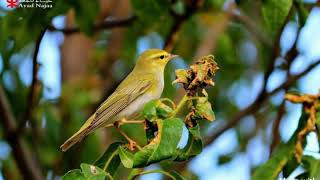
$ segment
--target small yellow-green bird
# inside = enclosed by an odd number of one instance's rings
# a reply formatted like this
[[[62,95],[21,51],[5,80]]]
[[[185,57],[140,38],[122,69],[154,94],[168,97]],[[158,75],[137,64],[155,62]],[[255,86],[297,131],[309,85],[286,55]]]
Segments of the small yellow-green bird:
[[[61,146],[62,151],[67,151],[72,146],[97,129],[100,128],[109,126],[121,120],[129,119],[137,114],[142,109],[145,104],[151,100],[160,98],[164,87],[164,69],[169,60],[177,56],[160,49],[151,49],[143,52],[139,57],[133,70],[121,83],[116,89],[99,107],[96,111],[75,134],[64,143]],[[129,138],[122,132],[125,138],[131,143]]]

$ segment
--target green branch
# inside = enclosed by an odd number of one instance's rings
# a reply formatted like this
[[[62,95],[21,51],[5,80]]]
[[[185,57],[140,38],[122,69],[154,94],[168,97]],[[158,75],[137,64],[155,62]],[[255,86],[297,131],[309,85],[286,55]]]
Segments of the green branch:
[[[146,174],[159,173],[164,174],[164,175],[169,177],[170,178],[174,180],[177,180],[177,178],[171,173],[161,170],[147,170],[149,171],[145,171],[139,172],[128,178],[129,180],[133,180],[138,177]]]
[[[182,109],[185,105],[189,99],[186,93],[182,98],[174,111],[173,111],[171,116],[174,117],[179,113],[180,113]]]

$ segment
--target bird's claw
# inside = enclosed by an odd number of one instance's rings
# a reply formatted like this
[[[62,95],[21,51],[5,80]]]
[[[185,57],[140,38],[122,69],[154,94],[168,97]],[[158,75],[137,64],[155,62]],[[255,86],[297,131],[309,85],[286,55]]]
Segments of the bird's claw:
[[[136,142],[134,141],[128,141],[128,149],[131,151],[133,151],[138,147]]]

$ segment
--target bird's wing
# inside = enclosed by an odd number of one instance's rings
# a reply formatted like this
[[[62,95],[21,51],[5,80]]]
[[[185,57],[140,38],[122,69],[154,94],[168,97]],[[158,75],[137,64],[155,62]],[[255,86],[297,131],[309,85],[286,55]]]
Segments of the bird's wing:
[[[120,112],[125,108],[138,97],[148,90],[151,86],[151,82],[152,81],[143,79],[141,80],[137,80],[132,83],[131,84],[126,86],[122,86],[120,85],[116,90],[107,100],[103,102],[97,110],[95,114],[95,118],[91,124],[92,127],[90,127],[91,130],[95,129],[101,125],[112,119],[112,117],[116,115]]]

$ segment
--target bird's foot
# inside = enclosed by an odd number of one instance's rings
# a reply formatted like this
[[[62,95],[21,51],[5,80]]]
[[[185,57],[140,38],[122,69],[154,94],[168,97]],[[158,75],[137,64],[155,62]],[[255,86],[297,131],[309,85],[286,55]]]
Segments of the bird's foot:
[[[128,120],[124,118],[120,119],[122,120],[116,121],[113,123],[114,127],[119,128],[120,128],[120,126],[127,123],[128,121]]]
[[[123,118],[119,121],[118,122],[120,126],[124,124],[141,124],[145,122],[145,120],[131,120],[129,121],[125,118]]]
[[[119,125],[118,127],[115,125],[116,128],[121,134],[128,142],[128,149],[132,151],[133,151],[137,148],[139,150],[143,149],[133,140],[123,131],[119,128]]]
[[[119,129],[121,125],[119,121],[117,121],[113,123],[113,126],[118,129],[118,127]]]
[[[140,150],[142,149],[136,142],[130,139],[129,141],[127,138],[128,142],[128,149],[131,151],[133,151],[137,149]]]

